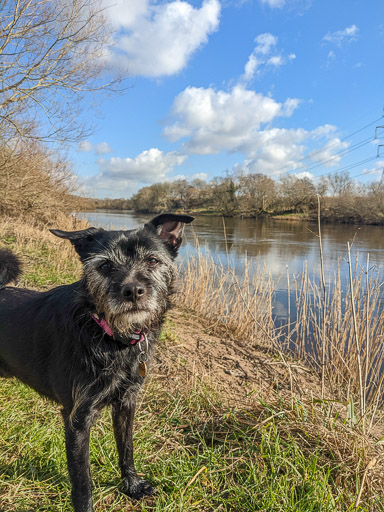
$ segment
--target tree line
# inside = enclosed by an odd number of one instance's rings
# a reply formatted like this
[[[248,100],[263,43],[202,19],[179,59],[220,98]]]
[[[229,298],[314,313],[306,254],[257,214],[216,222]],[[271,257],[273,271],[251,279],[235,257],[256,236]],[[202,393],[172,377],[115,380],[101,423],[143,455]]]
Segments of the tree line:
[[[357,183],[348,172],[334,173],[315,182],[306,177],[298,177],[294,175],[286,175],[277,180],[260,173],[247,174],[241,172],[225,177],[217,177],[208,182],[199,179],[190,181],[184,179],[156,184],[142,188],[129,199],[129,207],[137,212],[150,213],[158,213],[168,211],[178,211],[233,216],[256,217],[270,215],[281,215],[294,214],[309,218],[316,215],[319,196],[322,204],[322,216],[324,220],[353,223],[364,223],[379,224],[384,223],[384,184],[381,180],[366,184]]]

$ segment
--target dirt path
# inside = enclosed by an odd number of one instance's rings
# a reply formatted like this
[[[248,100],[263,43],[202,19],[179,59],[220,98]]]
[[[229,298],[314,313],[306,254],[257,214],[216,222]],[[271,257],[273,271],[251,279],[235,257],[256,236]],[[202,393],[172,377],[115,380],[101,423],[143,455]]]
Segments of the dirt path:
[[[293,392],[296,397],[313,394],[316,398],[320,396],[320,380],[299,362],[291,360],[282,354],[273,353],[251,344],[224,336],[220,337],[210,334],[208,326],[201,322],[198,318],[179,309],[174,308],[169,312],[164,331],[164,335],[157,348],[152,373],[154,378],[167,380],[171,389],[176,383],[190,386],[194,379],[207,383],[222,393],[231,402],[247,401],[249,397],[255,394],[266,399],[273,394],[276,398],[276,390],[286,396]]]

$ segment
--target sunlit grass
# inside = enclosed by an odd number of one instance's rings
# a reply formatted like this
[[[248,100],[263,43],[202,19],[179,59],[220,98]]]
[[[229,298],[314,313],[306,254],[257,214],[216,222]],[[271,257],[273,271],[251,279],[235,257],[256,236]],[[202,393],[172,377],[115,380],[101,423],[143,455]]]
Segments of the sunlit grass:
[[[376,437],[362,436],[358,411],[354,409],[354,365],[349,364],[350,385],[335,373],[338,367],[345,370],[335,359],[327,374],[327,383],[340,382],[339,390],[333,386],[326,387],[334,393],[323,400],[306,397],[305,403],[294,396],[282,398],[277,388],[275,397],[266,401],[256,394],[250,406],[228,407],[226,397],[201,384],[175,388],[155,379],[145,388],[136,419],[135,437],[137,469],[156,485],[156,497],[133,503],[118,491],[119,473],[109,411],[105,411],[92,431],[91,446],[91,462],[95,486],[94,497],[97,511],[250,511],[353,511],[379,512],[384,510],[382,458],[381,446]],[[67,475],[63,429],[59,408],[15,380],[0,379],[0,512],[71,512],[69,481]],[[255,272],[245,266],[242,278],[237,277],[233,269],[220,266],[208,256],[201,254],[184,267],[178,303],[198,313],[205,329],[247,340],[249,348],[261,344],[278,357],[279,333],[275,331],[272,319],[273,284],[262,268]],[[80,275],[81,268],[70,244],[28,224],[7,221],[0,223],[0,245],[9,247],[23,258],[24,272],[20,285],[42,288],[73,281]],[[294,328],[304,344],[308,342],[308,323],[316,317],[301,287],[303,295],[298,295],[300,316]],[[336,295],[334,317],[330,316],[326,326],[336,321],[333,332],[345,337],[343,328],[350,329],[351,316],[340,316],[340,297]],[[160,340],[160,344],[178,344],[177,337],[173,331],[171,318]],[[361,297],[361,326],[364,337],[364,318],[376,319],[374,308],[368,316]],[[375,412],[372,427],[376,434],[382,425],[379,410]],[[62,229],[74,229],[73,221],[66,225],[60,224]],[[338,349],[333,340],[329,350]],[[357,498],[364,479],[363,494]],[[341,397],[349,400],[333,401]]]
[[[174,395],[166,392],[154,381],[147,390],[136,418],[135,448],[137,469],[156,485],[156,497],[134,503],[118,491],[119,473],[109,411],[106,410],[92,431],[91,462],[95,486],[94,495],[96,510],[116,512],[126,510],[157,511],[211,510],[252,511],[351,511],[355,496],[355,481],[351,464],[353,453],[347,453],[345,461],[341,460],[336,448],[317,437],[311,411],[306,415],[298,414],[283,402],[268,404],[259,401],[253,410],[239,410],[224,408],[219,397],[208,389],[196,387],[187,393]],[[27,512],[32,510],[50,512],[71,510],[69,496],[70,492],[66,469],[64,439],[59,409],[16,381],[0,381],[0,451],[2,455],[0,466],[0,501],[3,511]],[[379,501],[373,498],[356,510],[384,510]],[[335,439],[341,434],[335,430]],[[319,424],[319,432],[324,428]]]

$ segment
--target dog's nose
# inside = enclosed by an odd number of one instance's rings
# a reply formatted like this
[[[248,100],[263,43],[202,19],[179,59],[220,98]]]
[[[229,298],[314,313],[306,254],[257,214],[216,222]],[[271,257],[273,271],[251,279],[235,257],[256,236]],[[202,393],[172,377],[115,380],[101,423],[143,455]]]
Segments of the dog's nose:
[[[137,302],[145,293],[145,289],[143,286],[136,282],[132,282],[124,285],[121,289],[121,293],[126,300],[133,302]]]

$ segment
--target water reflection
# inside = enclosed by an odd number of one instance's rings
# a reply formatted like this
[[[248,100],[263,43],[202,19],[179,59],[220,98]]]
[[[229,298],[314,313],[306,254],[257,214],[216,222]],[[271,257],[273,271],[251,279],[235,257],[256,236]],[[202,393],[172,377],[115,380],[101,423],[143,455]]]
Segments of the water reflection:
[[[275,280],[275,314],[280,323],[287,320],[288,286],[287,271],[292,281],[299,278],[305,264],[311,277],[318,281],[320,274],[320,263],[318,229],[316,224],[300,221],[288,221],[268,219],[250,219],[228,218],[224,219],[217,217],[198,217],[186,230],[185,241],[182,248],[182,254],[193,253],[196,249],[196,239],[204,252],[207,248],[217,259],[226,264],[228,258],[240,273],[243,266],[245,257],[256,264],[265,265],[267,272]],[[340,265],[342,282],[347,283],[348,268],[347,263],[347,242],[353,243],[353,259],[357,258],[364,267],[368,252],[372,266],[384,266],[384,245],[383,226],[322,225],[322,235],[326,281],[331,286],[338,265]],[[133,229],[141,226],[154,216],[130,212],[100,211],[81,214],[93,225],[111,229]],[[294,299],[292,295],[291,308],[294,308]]]

